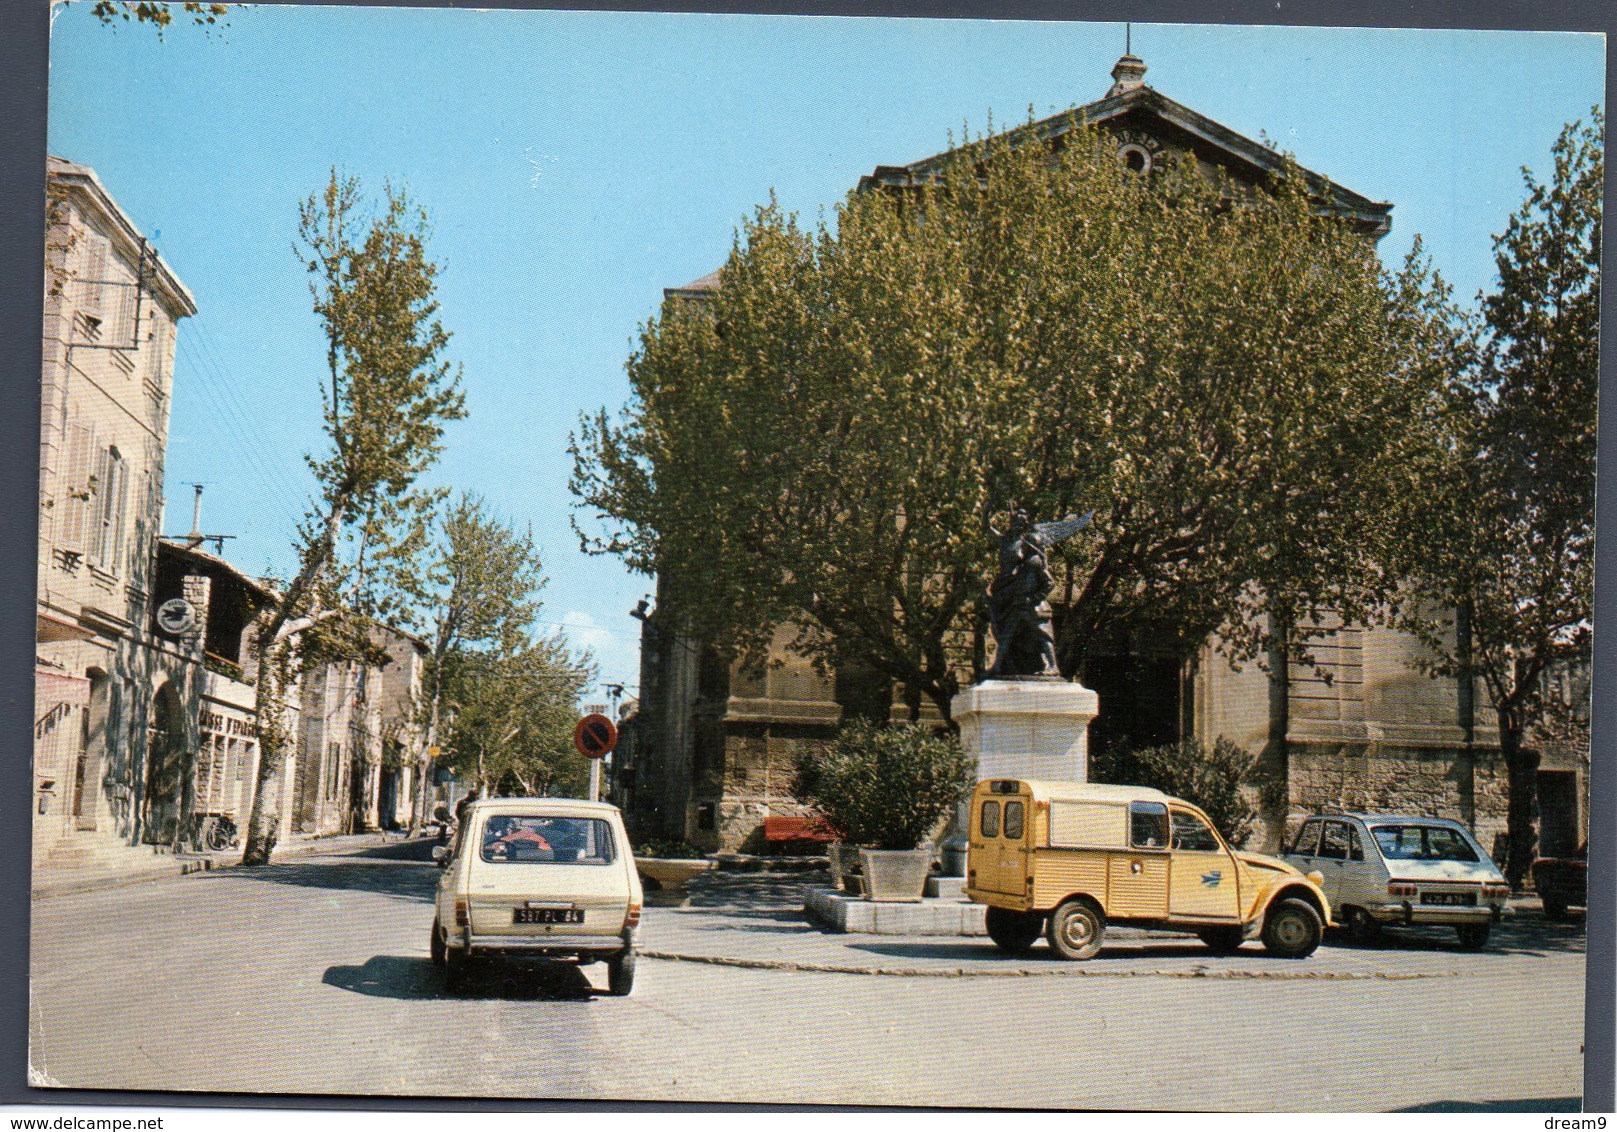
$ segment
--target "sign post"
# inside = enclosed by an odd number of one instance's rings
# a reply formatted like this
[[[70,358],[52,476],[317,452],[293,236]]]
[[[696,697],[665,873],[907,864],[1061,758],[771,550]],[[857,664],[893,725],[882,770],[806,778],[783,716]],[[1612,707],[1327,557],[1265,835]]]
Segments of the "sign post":
[[[593,802],[600,800],[600,775],[601,759],[614,748],[617,738],[617,729],[611,719],[601,713],[590,713],[581,718],[575,728],[574,741],[575,747],[582,755],[591,760],[590,771],[589,800]]]

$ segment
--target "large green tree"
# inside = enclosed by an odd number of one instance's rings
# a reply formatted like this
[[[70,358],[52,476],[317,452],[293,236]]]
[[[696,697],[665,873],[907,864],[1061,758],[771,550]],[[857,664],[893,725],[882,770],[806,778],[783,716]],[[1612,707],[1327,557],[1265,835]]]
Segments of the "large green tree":
[[[586,419],[573,443],[585,545],[671,579],[663,603],[697,634],[745,653],[794,613],[807,613],[797,648],[830,666],[851,664],[902,685],[913,716],[928,696],[946,716],[961,666],[982,663],[981,590],[993,560],[984,528],[1017,502],[1045,518],[1094,509],[1094,526],[1062,547],[1054,563],[1062,670],[1080,671],[1087,643],[1144,612],[1185,628],[1187,641],[1224,626],[1230,649],[1254,656],[1275,634],[1249,629],[1283,599],[1287,638],[1328,606],[1354,611],[1380,594],[1371,538],[1388,529],[1387,468],[1415,438],[1440,371],[1442,295],[1417,260],[1387,275],[1370,244],[1342,220],[1321,216],[1295,168],[1255,193],[1173,163],[1145,178],[1124,169],[1100,131],[1075,127],[1059,149],[991,137],[962,148],[934,184],[902,194],[854,193],[814,232],[766,205],[743,227],[709,303],[672,302],[645,328],[629,366],[634,398],[620,415]]]
[[[377,660],[370,639],[370,625],[393,614],[391,578],[421,547],[425,522],[440,494],[420,486],[419,478],[439,457],[445,423],[464,415],[458,369],[442,357],[450,336],[437,319],[436,266],[427,255],[428,222],[406,194],[389,186],[376,209],[368,209],[358,182],[332,172],[326,188],[301,204],[298,251],[310,274],[313,305],[324,331],[327,367],[322,384],[324,452],[307,457],[318,489],[299,531],[296,572],[252,631],[251,648],[256,670],[256,730],[261,758],[242,862],[267,864],[277,838],[279,783],[292,737],[287,694],[301,670],[317,660],[339,659]]]
[[[1431,536],[1412,543],[1406,566],[1427,606],[1411,609],[1410,625],[1425,635],[1437,658],[1434,670],[1479,685],[1498,717],[1498,738],[1509,779],[1507,877],[1519,885],[1531,865],[1537,842],[1537,776],[1540,754],[1529,735],[1544,713],[1544,677],[1555,664],[1588,662],[1591,648],[1604,117],[1597,107],[1589,122],[1565,125],[1553,147],[1554,173],[1544,182],[1524,168],[1526,200],[1494,242],[1498,286],[1480,297],[1483,324],[1476,363],[1459,371],[1451,387],[1450,443],[1429,476],[1420,528]],[[1458,618],[1432,616],[1433,608],[1459,610]]]

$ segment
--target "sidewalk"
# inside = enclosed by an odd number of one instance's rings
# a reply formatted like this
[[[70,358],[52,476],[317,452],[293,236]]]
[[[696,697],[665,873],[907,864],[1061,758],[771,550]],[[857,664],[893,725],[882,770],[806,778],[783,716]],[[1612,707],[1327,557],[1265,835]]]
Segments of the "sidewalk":
[[[31,880],[31,898],[36,900],[69,894],[102,890],[208,871],[241,866],[241,845],[218,852],[155,852],[149,847],[109,848],[101,855],[81,863],[33,861]],[[271,862],[317,855],[336,855],[406,840],[404,833],[370,833],[322,836],[299,835],[275,845]]]
[[[1484,973],[1519,964],[1527,954],[1582,953],[1582,924],[1553,924],[1539,917],[1536,897],[1511,900],[1516,914],[1497,927],[1488,948],[1478,953],[1459,952],[1449,929],[1417,928],[1391,933],[1377,946],[1355,945],[1332,932],[1316,954],[1302,961],[1275,958],[1253,943],[1231,956],[1215,957],[1198,939],[1181,934],[1112,927],[1107,933],[1108,947],[1088,962],[1063,962],[1042,942],[1024,956],[1005,956],[985,937],[907,936],[832,932],[810,921],[803,912],[803,886],[828,883],[826,873],[711,873],[692,880],[688,898],[676,903],[672,895],[650,901],[643,920],[641,954],[646,959],[764,970],[935,978],[987,977],[1123,978],[1144,977],[1262,980],[1429,980]]]

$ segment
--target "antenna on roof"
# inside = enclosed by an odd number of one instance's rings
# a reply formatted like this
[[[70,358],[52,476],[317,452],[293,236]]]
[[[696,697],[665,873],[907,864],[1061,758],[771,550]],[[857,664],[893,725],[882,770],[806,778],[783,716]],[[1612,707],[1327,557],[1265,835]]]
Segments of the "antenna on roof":
[[[201,529],[201,505],[204,483],[190,483],[194,490],[193,522],[191,531],[183,535],[166,536],[176,541],[184,541],[189,549],[199,549],[206,540],[214,542],[217,554],[223,557],[223,540],[234,539],[235,535],[211,534],[204,534]]]
[[[1125,27],[1125,54],[1128,55],[1132,54],[1131,45],[1131,22],[1126,22]]]

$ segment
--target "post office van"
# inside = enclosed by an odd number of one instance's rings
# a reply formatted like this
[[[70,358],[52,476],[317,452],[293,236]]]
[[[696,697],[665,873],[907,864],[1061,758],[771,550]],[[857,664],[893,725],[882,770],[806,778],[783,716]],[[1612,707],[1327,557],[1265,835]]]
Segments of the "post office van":
[[[1231,953],[1248,940],[1261,940],[1266,950],[1284,958],[1303,958],[1315,951],[1332,916],[1317,874],[1305,875],[1279,859],[1229,848],[1200,808],[1150,788],[1070,782],[992,779],[979,782],[971,798],[966,892],[970,899],[986,905],[987,932],[998,947],[1013,954],[1028,950],[1042,934],[1062,958],[1089,959],[1101,949],[1108,924],[1193,932],[1216,953]]]

